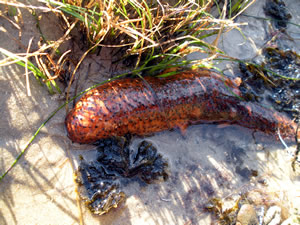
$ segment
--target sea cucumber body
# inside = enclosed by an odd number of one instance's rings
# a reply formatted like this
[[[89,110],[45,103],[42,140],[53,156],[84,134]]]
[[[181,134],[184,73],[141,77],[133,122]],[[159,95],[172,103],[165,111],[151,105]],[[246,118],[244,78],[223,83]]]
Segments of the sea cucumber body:
[[[174,128],[180,128],[183,132],[188,125],[196,123],[220,122],[224,122],[241,125],[241,126],[262,131],[268,133],[275,133],[279,130],[283,137],[295,135],[295,124],[288,118],[283,115],[250,102],[246,102],[238,98],[240,93],[237,85],[229,79],[209,70],[199,70],[197,71],[188,71],[164,78],[146,77],[144,79],[136,78],[127,78],[110,82],[100,86],[88,92],[77,102],[75,106],[67,115],[65,122],[69,138],[74,142],[83,143],[92,143],[100,139],[116,136],[122,136],[126,134],[145,135]]]

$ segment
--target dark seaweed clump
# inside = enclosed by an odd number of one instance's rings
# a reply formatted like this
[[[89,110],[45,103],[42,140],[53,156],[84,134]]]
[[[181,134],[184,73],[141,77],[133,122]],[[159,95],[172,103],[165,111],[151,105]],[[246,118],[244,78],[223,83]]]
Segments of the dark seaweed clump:
[[[287,9],[285,3],[281,0],[267,0],[265,5],[264,7],[264,11],[266,15],[271,17],[274,21],[273,21],[276,28],[279,29],[283,29],[287,27],[287,23],[291,18],[292,17],[287,11]]]
[[[92,212],[99,215],[106,213],[112,208],[116,208],[119,204],[125,200],[126,196],[122,189],[130,179],[139,181],[143,184],[149,184],[159,180],[166,180],[168,177],[167,168],[168,170],[168,162],[158,153],[156,148],[149,141],[143,141],[138,145],[137,149],[131,149],[129,146],[129,142],[128,138],[114,138],[112,139],[106,139],[98,141],[97,146],[97,160],[90,162],[86,162],[83,158],[81,161],[78,170],[77,178],[76,180],[79,185],[79,193],[81,197]]]
[[[270,102],[275,109],[279,111],[283,111],[290,115],[291,118],[299,118],[300,102],[300,57],[294,52],[290,50],[285,51],[272,47],[268,47],[263,50],[265,59],[263,64],[259,65],[252,63],[240,63],[240,69],[242,73],[242,84],[240,88],[246,100],[261,102],[263,100]]]

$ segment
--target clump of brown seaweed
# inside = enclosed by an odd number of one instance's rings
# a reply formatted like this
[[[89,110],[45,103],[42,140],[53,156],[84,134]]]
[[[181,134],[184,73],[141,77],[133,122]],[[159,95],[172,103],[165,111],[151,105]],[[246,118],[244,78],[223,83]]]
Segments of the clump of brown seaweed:
[[[107,213],[110,209],[118,207],[126,198],[126,194],[122,190],[126,183],[126,179],[134,178],[138,177],[141,182],[149,184],[161,180],[166,180],[168,177],[168,163],[151,143],[145,140],[140,143],[136,149],[130,148],[129,145],[130,143],[129,138],[121,137],[123,138],[116,138],[104,139],[97,142],[97,160],[90,162],[88,162],[83,159],[81,161],[78,169],[76,182],[78,183],[79,189],[79,194],[89,209],[94,213],[100,215]]]
[[[217,218],[218,222],[218,224],[235,224],[237,212],[239,208],[239,206],[240,196],[239,198],[234,200],[231,206],[231,207],[225,209],[223,200],[220,198],[212,198],[208,200],[204,207],[204,210],[209,212]]]
[[[263,64],[259,65],[252,63],[240,63],[240,69],[243,75],[242,78],[241,90],[244,94],[247,100],[258,101],[260,102],[265,100],[271,103],[276,110],[285,112],[294,118],[298,118],[300,107],[300,94],[299,90],[300,86],[300,57],[294,52],[290,50],[284,51],[274,47],[266,47],[263,51],[265,59]],[[284,76],[280,75],[284,73]]]

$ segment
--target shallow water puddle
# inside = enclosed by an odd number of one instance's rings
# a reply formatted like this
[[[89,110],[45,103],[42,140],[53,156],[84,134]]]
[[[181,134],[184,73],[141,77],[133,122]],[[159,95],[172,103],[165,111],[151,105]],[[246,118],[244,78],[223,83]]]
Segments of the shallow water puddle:
[[[283,150],[283,145],[272,136],[268,136],[260,132],[254,132],[248,129],[237,126],[225,126],[221,127],[217,125],[196,125],[188,128],[186,136],[182,136],[177,130],[173,131],[163,132],[147,138],[133,138],[130,148],[135,149],[144,140],[152,143],[167,161],[169,166],[169,178],[164,182],[158,182],[150,184],[142,183],[136,179],[128,181],[121,189],[127,196],[126,201],[117,208],[99,217],[103,224],[119,224],[126,219],[128,223],[140,223],[142,218],[144,224],[201,224],[216,221],[218,217],[209,211],[208,205],[212,199],[222,199],[234,196],[240,198],[253,190],[263,190],[265,198],[268,199],[270,194],[279,190],[277,185],[274,186],[272,179],[282,175],[282,171],[291,171],[287,153]],[[255,207],[263,207],[270,205],[267,199],[265,203],[260,203]],[[77,154],[82,154],[85,158],[85,152],[81,151],[73,151]],[[280,202],[280,197],[274,198],[274,202]],[[285,206],[288,211],[290,202],[286,202]],[[283,157],[282,162],[278,163],[278,157]],[[133,215],[141,215],[128,218],[128,214]],[[93,159],[90,157],[86,157],[86,162]],[[92,150],[89,154],[96,154]],[[236,217],[231,217],[234,222]]]

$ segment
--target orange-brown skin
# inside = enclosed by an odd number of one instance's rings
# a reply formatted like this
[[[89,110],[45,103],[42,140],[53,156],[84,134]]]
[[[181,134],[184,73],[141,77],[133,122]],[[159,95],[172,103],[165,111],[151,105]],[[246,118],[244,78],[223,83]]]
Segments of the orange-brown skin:
[[[227,122],[240,125],[247,128],[259,130],[268,133],[275,133],[279,130],[283,137],[295,135],[295,123],[283,115],[250,102],[246,102],[241,100],[236,96],[241,94],[236,84],[230,80],[214,72],[207,70],[199,70],[183,72],[176,75],[163,78],[145,77],[144,81],[139,78],[129,78],[113,81],[100,86],[86,93],[76,104],[67,116],[65,122],[69,138],[74,142],[83,143],[92,143],[100,139],[116,136],[122,136],[128,133],[139,135],[145,135],[160,131],[171,129],[177,127],[184,131],[188,125],[196,123],[206,122]]]

